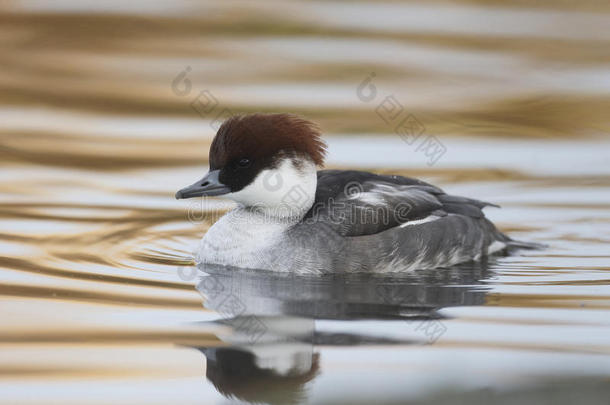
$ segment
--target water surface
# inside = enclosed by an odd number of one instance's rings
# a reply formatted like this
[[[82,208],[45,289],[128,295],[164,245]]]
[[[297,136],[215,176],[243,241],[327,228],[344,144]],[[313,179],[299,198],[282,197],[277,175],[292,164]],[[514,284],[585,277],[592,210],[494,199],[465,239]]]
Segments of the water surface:
[[[272,403],[443,403],[523,400],[603,403],[610,393],[610,159],[608,154],[610,50],[608,7],[598,2],[452,2],[390,2],[382,4],[331,2],[237,2],[105,3],[13,1],[1,5],[0,60],[0,316],[0,402],[13,404],[222,403],[237,401]],[[208,147],[217,124],[231,112],[284,111],[301,113],[320,123],[329,146],[328,167],[364,169],[420,177],[451,192],[498,203],[503,209],[487,208],[487,215],[503,230],[518,239],[547,243],[549,248],[446,269],[389,277],[355,276],[300,277],[193,267],[191,254],[202,234],[230,205],[220,200],[175,201],[173,192],[204,174]],[[379,105],[392,95],[401,105],[400,117],[413,116],[424,130],[415,143],[380,114]],[[442,156],[427,156],[417,143],[432,136],[445,147]],[[361,85],[369,77],[376,96],[368,100],[372,88]],[[212,100],[207,109],[192,102]]]

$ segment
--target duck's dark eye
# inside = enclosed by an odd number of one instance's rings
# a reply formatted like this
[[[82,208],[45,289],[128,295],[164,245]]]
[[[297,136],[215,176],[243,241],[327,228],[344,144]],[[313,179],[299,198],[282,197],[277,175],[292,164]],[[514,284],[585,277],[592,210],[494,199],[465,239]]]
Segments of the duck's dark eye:
[[[243,158],[238,161],[238,166],[241,168],[245,168],[249,166],[250,166],[251,160],[247,158]]]

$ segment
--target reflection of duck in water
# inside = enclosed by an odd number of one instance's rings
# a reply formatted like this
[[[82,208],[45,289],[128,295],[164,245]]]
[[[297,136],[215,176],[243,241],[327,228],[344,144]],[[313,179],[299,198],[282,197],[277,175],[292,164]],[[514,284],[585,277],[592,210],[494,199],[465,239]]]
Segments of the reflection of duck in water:
[[[481,305],[484,301],[485,287],[482,281],[489,276],[487,261],[459,265],[445,269],[441,272],[416,271],[397,275],[381,275],[358,273],[319,275],[289,274],[255,271],[212,265],[200,265],[200,269],[209,274],[201,279],[196,289],[205,297],[205,306],[222,314],[231,315],[254,314],[258,316],[292,316],[316,319],[351,320],[364,319],[403,319],[415,317],[431,318],[438,317],[436,310],[447,306],[470,305]]]
[[[303,357],[301,363],[295,360],[293,368],[286,370],[275,368],[271,364],[261,365],[260,354],[246,349],[229,347],[230,348],[199,348],[206,358],[206,377],[223,396],[256,403],[281,404],[291,404],[301,402],[305,397],[305,388],[307,383],[315,378],[319,372],[319,355],[309,350],[308,358]]]
[[[419,344],[432,343],[430,332],[438,332],[437,327],[443,318],[437,311],[443,307],[465,305],[482,305],[485,298],[485,288],[482,281],[490,275],[484,262],[471,265],[447,269],[441,273],[417,272],[399,277],[354,274],[319,276],[291,275],[269,272],[251,271],[208,265],[200,268],[208,274],[200,279],[197,288],[204,298],[205,307],[218,312],[221,317],[216,323],[227,326],[227,332],[219,337],[228,347],[212,348],[199,348],[207,359],[206,376],[223,395],[246,401],[261,403],[297,403],[306,396],[307,384],[319,374],[319,356],[313,351],[316,345],[332,346],[362,344]],[[354,320],[383,320],[387,322],[401,322],[398,327],[408,332],[418,331],[403,337],[389,338],[382,333],[360,325]],[[316,325],[316,320],[334,320],[333,325],[343,325],[339,332]]]
[[[510,247],[534,247],[534,245],[515,241],[498,231],[481,210],[491,204],[473,199],[446,194],[439,188],[419,180],[393,175],[378,175],[361,171],[317,170],[324,163],[325,147],[315,124],[289,114],[253,114],[230,118],[220,127],[211,146],[209,155],[210,171],[205,177],[192,185],[177,192],[176,198],[224,195],[240,204],[214,224],[203,238],[197,256],[199,262],[246,268],[290,272],[302,271],[311,273],[364,271],[380,273],[444,267],[482,258]]]

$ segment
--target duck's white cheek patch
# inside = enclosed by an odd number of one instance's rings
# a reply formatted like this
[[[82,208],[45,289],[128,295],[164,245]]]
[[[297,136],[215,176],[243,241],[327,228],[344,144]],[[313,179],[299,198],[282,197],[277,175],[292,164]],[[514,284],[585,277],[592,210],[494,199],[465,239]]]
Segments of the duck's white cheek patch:
[[[275,177],[271,171],[265,170],[250,184],[238,192],[229,194],[228,197],[231,198],[237,202],[248,206],[250,205],[265,204],[268,200],[273,199],[273,194],[277,193],[282,188],[275,186],[274,180],[267,180]]]
[[[283,159],[276,168],[265,170],[259,173],[252,183],[237,192],[226,195],[237,202],[246,206],[275,207],[288,206],[292,209],[309,209],[314,200],[317,181],[315,164],[301,161],[298,168],[289,159]]]

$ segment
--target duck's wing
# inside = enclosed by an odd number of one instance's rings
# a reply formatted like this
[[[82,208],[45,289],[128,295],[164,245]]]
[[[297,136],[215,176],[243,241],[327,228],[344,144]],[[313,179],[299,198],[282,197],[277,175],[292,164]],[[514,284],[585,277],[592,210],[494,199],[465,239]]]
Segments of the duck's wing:
[[[478,218],[485,217],[481,208],[492,204],[468,198],[448,195],[439,188],[420,180],[394,175],[381,175],[358,171],[323,170],[318,172],[318,183],[314,205],[305,217],[306,221],[322,222],[328,224],[339,234],[345,236],[360,236],[374,234],[407,223],[419,224],[436,217],[452,214]]]

